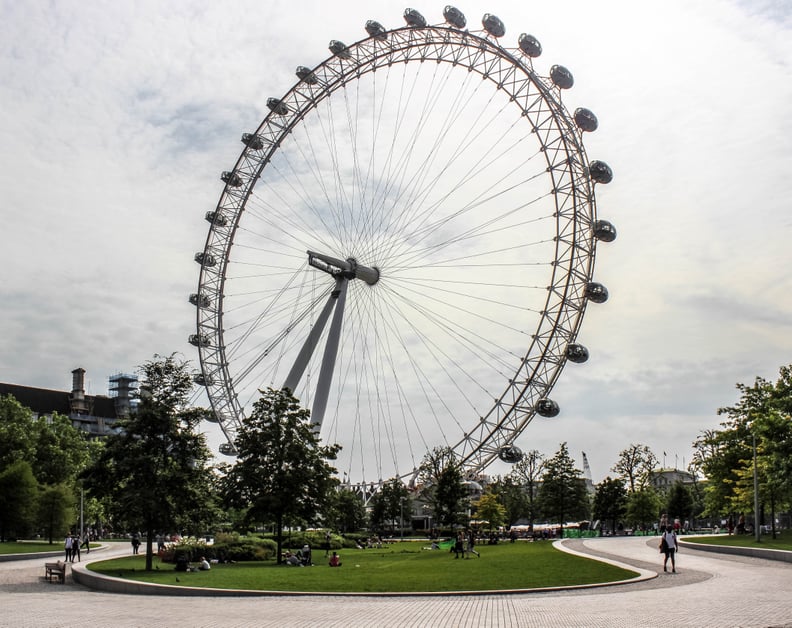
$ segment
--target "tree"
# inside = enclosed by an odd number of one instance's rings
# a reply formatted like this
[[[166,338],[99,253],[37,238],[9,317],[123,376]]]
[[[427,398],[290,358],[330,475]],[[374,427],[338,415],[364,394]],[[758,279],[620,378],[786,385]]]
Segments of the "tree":
[[[107,437],[103,451],[81,476],[89,493],[99,498],[106,498],[116,522],[130,530],[144,530],[146,538],[146,570],[152,569],[152,544],[155,533],[190,524],[187,531],[200,532],[207,524],[212,502],[210,456],[203,435],[195,431],[206,411],[188,406],[188,398],[193,386],[187,363],[176,358],[156,356],[141,367],[142,377],[140,400],[135,410],[128,419],[120,422],[121,432]]]
[[[618,474],[626,482],[630,493],[643,488],[647,485],[650,473],[657,465],[657,459],[648,446],[639,444],[631,444],[629,447],[620,452],[618,460],[611,470]]]
[[[43,487],[38,498],[37,523],[45,532],[50,544],[52,544],[55,538],[68,530],[74,519],[75,498],[71,489],[64,484]]]
[[[97,450],[98,442],[91,443],[85,432],[74,427],[68,417],[55,413],[49,418],[40,417],[36,420],[33,435],[33,470],[40,484],[56,485],[66,483],[73,484],[75,478],[89,463],[93,451]]]
[[[38,485],[34,476],[29,462],[21,460],[7,466],[0,474],[0,541],[23,536],[29,532],[34,522],[36,510]]]
[[[611,525],[611,531],[615,533],[618,523],[626,512],[627,502],[627,492],[623,482],[618,479],[613,479],[608,476],[601,482],[597,485],[594,500],[594,505],[593,510],[595,518],[604,521],[610,521]],[[600,529],[602,533],[603,525]]]
[[[251,413],[243,421],[236,440],[237,461],[226,477],[228,505],[246,509],[249,520],[262,523],[274,521],[277,535],[277,561],[282,561],[282,534],[285,522],[289,520],[311,521],[319,513],[328,509],[338,482],[334,475],[336,471],[328,462],[335,459],[340,448],[338,445],[322,446],[310,423],[310,412],[300,406],[289,390],[262,390],[262,396],[254,405]]]
[[[35,423],[31,411],[22,405],[11,395],[0,396],[0,472],[16,462],[24,460],[32,464],[34,456],[34,442],[31,436],[35,431]]]
[[[560,524],[562,537],[564,522],[571,519],[585,519],[588,508],[588,496],[584,480],[580,471],[574,467],[574,463],[568,452],[567,443],[562,443],[557,453],[546,462],[541,486],[539,492],[539,498],[545,516]]]
[[[392,529],[395,521],[399,521],[399,526],[403,527],[402,517],[404,513],[412,513],[412,504],[409,491],[399,478],[392,478],[384,483],[370,500],[371,512],[370,518],[372,528],[382,530],[390,522]]]
[[[497,496],[499,501],[504,506],[504,520],[507,525],[511,525],[518,521],[520,518],[529,516],[530,510],[530,504],[526,490],[515,478],[512,474],[505,477],[496,479],[491,485],[491,491]]]
[[[678,518],[682,521],[688,520],[692,517],[693,503],[693,499],[687,487],[680,482],[676,482],[671,488],[668,495],[667,511],[670,518]]]
[[[627,494],[627,500],[625,516],[627,521],[634,527],[642,527],[646,529],[651,526],[653,522],[657,522],[662,504],[662,500],[655,490],[650,487],[646,487]]]
[[[464,484],[461,468],[452,449],[448,447],[437,447],[426,454],[419,469],[419,481],[421,485],[421,496],[431,507],[436,522],[442,526],[452,526],[463,521],[467,504],[468,494]]]
[[[365,505],[362,498],[357,494],[350,490],[342,488],[337,491],[333,494],[333,499],[327,515],[328,524],[335,529],[342,533],[353,532],[357,531],[365,527],[366,521],[366,512]]]
[[[477,518],[488,522],[489,529],[497,528],[503,525],[506,513],[506,509],[500,502],[497,495],[490,491],[486,491],[474,504]]]
[[[522,459],[514,465],[514,469],[510,475],[520,485],[524,487],[528,502],[527,509],[527,514],[529,525],[533,526],[534,521],[539,513],[538,502],[537,498],[542,476],[545,470],[545,466],[546,462],[543,455],[538,450],[532,450],[525,453]]]

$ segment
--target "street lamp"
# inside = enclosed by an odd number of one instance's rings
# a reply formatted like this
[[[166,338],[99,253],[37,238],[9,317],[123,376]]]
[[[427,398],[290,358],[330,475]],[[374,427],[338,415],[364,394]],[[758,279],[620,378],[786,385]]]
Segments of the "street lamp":
[[[403,543],[403,508],[405,499],[404,497],[400,497],[400,538]]]
[[[754,523],[755,539],[757,543],[761,541],[760,535],[759,512],[758,483],[757,466],[756,441],[755,434],[752,434],[753,462],[754,499]]]

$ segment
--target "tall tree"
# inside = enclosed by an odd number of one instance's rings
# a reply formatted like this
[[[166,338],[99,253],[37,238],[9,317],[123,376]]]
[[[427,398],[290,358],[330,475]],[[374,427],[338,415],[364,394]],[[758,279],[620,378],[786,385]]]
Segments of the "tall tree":
[[[671,488],[668,495],[668,500],[667,511],[670,518],[678,518],[681,522],[688,521],[692,517],[693,505],[693,499],[690,492],[687,487],[680,482],[676,482]]]
[[[398,478],[393,478],[383,483],[383,484],[370,501],[371,513],[371,527],[382,530],[390,522],[392,527],[397,520],[401,528],[404,524],[402,519],[405,514],[409,516],[412,511],[412,503],[409,491],[402,481]]]
[[[364,502],[361,496],[350,490],[342,488],[334,493],[332,501],[327,517],[327,523],[333,528],[342,533],[354,532],[359,530],[366,526],[366,510]]]
[[[523,458],[514,465],[511,476],[518,484],[524,487],[525,493],[528,501],[527,508],[527,515],[529,523],[532,526],[539,513],[539,506],[537,498],[542,476],[545,470],[545,466],[546,462],[544,457],[538,450],[530,450],[524,454]]]
[[[594,517],[603,521],[608,521],[611,523],[610,530],[615,533],[618,523],[626,512],[627,500],[627,493],[623,481],[619,479],[614,479],[608,476],[596,486],[593,511]],[[600,527],[601,532],[604,525]]]
[[[73,521],[75,501],[73,492],[64,484],[43,487],[38,498],[37,509],[37,521],[40,528],[44,530],[50,544],[62,534],[68,531]]]
[[[652,487],[647,487],[627,494],[627,503],[625,516],[628,522],[634,527],[642,527],[646,529],[650,527],[658,521],[662,504],[662,500],[656,491]]]
[[[29,463],[24,460],[20,460],[7,466],[4,470],[0,471],[0,541],[18,537],[26,535],[32,528],[36,515],[38,486]]]
[[[146,537],[146,570],[152,569],[152,544],[155,533],[190,523],[190,531],[195,532],[206,525],[212,499],[210,457],[203,435],[195,431],[206,411],[188,406],[188,400],[193,384],[187,363],[176,358],[158,356],[141,366],[142,378],[140,400],[134,412],[120,424],[122,431],[107,438],[103,450],[97,459],[82,475],[86,489],[97,498],[108,497],[115,521],[131,530],[143,530]]]
[[[32,467],[35,451],[33,435],[36,430],[36,424],[31,411],[20,403],[11,395],[0,396],[0,471],[21,460],[28,461]]]
[[[467,507],[468,493],[464,483],[461,467],[452,449],[447,447],[437,447],[425,455],[419,470],[419,481],[421,485],[421,496],[431,506],[435,520],[442,526],[451,526],[461,522],[465,517],[465,511]]]
[[[551,458],[546,463],[539,494],[539,498],[545,516],[560,524],[562,537],[564,521],[586,518],[589,509],[588,494],[581,471],[575,468],[574,462],[569,454],[566,442],[562,443],[557,453]]]
[[[521,517],[528,517],[531,512],[530,508],[530,504],[525,487],[518,482],[513,475],[509,475],[497,479],[490,486],[493,493],[497,495],[499,502],[504,506],[504,520],[507,525],[511,525],[517,522]]]
[[[647,485],[650,472],[657,466],[657,459],[648,446],[640,444],[630,444],[630,446],[620,452],[618,460],[611,470],[616,473],[626,482],[630,493],[643,488]]]
[[[269,388],[254,405],[252,411],[243,421],[235,443],[238,454],[236,463],[230,470],[226,481],[228,502],[234,507],[247,508],[248,519],[262,523],[274,522],[277,534],[277,561],[281,562],[284,523],[289,520],[311,521],[321,512],[328,509],[339,481],[334,476],[336,470],[330,464],[341,448],[337,445],[322,446],[310,423],[310,412],[302,407],[287,389],[277,390]]]

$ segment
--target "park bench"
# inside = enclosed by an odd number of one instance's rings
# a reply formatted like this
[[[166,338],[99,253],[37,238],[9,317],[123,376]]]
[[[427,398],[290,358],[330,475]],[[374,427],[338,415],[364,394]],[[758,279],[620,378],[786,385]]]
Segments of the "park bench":
[[[60,583],[64,585],[65,581],[67,563],[59,562],[51,562],[45,563],[45,579],[53,583],[53,578],[57,578]]]

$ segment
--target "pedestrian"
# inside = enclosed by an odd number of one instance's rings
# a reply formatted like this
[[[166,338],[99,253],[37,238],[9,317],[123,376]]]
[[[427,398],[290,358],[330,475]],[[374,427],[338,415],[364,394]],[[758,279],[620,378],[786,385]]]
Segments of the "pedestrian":
[[[133,555],[137,555],[139,550],[139,547],[141,543],[139,534],[135,532],[132,536],[131,541],[133,551]]]
[[[663,533],[661,540],[661,551],[665,555],[663,564],[664,572],[667,572],[667,565],[669,558],[671,559],[672,573],[676,573],[675,564],[675,555],[678,548],[677,537],[672,526],[668,525]]]
[[[80,562],[80,551],[81,539],[79,534],[77,534],[72,536],[72,561],[73,563],[76,556],[77,561]]]
[[[329,530],[325,531],[325,540],[324,545],[325,553],[325,557],[328,557],[331,547],[331,535]]]
[[[464,555],[464,533],[460,530],[456,537],[455,543],[452,549],[455,555],[455,559],[458,559],[460,554]]]
[[[72,555],[73,541],[71,533],[66,535],[64,543],[65,555],[65,562],[72,562]]]
[[[86,553],[90,553],[90,533],[91,532],[87,533],[84,540],[82,544],[86,549]]]
[[[475,550],[475,538],[476,534],[474,530],[470,529],[468,535],[467,544],[467,554],[471,553],[475,555],[480,558],[479,552]],[[470,556],[466,556],[467,559]]]

